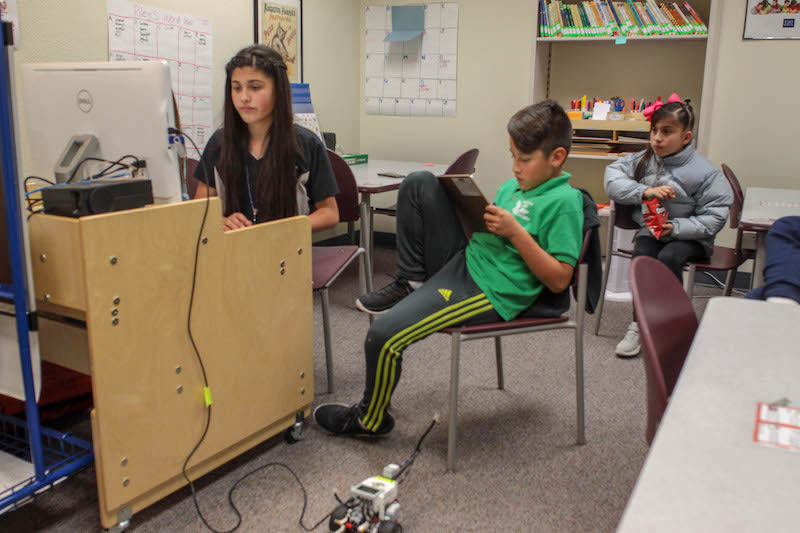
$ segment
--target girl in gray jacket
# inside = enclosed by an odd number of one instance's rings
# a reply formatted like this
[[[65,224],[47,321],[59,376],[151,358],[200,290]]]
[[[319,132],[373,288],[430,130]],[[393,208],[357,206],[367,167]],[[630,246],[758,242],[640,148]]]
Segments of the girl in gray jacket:
[[[733,197],[730,187],[721,171],[695,150],[692,143],[694,120],[694,113],[689,103],[677,99],[656,109],[651,116],[650,144],[645,151],[624,157],[608,166],[605,172],[604,187],[610,199],[619,204],[640,204],[644,200],[656,196],[668,212],[668,222],[664,224],[661,238],[655,238],[644,224],[640,208],[634,209],[633,217],[642,227],[635,236],[633,256],[647,255],[656,258],[667,266],[682,281],[682,269],[687,262],[708,258],[713,252],[714,237],[724,226]],[[635,316],[625,336],[616,348],[616,355],[623,357],[633,357],[640,352],[639,331]]]

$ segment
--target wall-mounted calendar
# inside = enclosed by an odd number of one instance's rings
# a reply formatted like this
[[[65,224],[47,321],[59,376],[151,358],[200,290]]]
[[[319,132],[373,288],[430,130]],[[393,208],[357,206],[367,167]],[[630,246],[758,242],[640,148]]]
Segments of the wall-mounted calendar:
[[[392,20],[392,6],[365,6],[366,23],[365,38],[366,47],[365,62],[365,106],[367,114],[398,116],[456,116],[457,82],[458,3],[429,3],[424,5],[424,24],[420,35],[405,41],[386,41],[388,35],[397,29]]]

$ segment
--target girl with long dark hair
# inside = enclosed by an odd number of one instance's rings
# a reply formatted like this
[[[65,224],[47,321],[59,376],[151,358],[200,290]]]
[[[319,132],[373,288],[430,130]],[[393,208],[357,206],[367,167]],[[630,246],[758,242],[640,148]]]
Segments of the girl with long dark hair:
[[[200,181],[195,197],[219,196],[223,206],[223,226],[226,231],[296,215],[309,215],[313,231],[330,228],[339,221],[335,196],[339,190],[323,143],[314,133],[293,123],[290,89],[286,66],[280,54],[265,45],[253,45],[240,50],[226,65],[224,124],[210,138],[194,176]],[[206,176],[206,169],[213,170],[213,176]]]
[[[733,198],[731,189],[720,169],[695,150],[693,144],[694,111],[688,101],[683,101],[674,93],[664,105],[658,102],[645,110],[645,115],[651,123],[650,144],[646,150],[624,157],[608,166],[605,171],[604,186],[609,198],[617,203],[639,205],[648,198],[658,198],[668,213],[668,220],[657,239],[644,224],[641,209],[634,209],[633,218],[642,227],[635,236],[633,256],[646,255],[656,258],[667,266],[681,281],[683,268],[687,262],[705,259],[713,253],[715,236],[724,227]],[[640,352],[639,330],[635,317],[626,334],[615,349],[619,357],[633,357]]]

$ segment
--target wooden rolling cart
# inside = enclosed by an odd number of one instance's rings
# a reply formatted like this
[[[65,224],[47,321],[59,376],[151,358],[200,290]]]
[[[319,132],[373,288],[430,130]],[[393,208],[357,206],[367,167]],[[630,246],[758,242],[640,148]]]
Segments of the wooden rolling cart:
[[[201,369],[187,330],[196,246],[198,251],[195,295],[191,318],[193,337],[205,367],[213,403],[208,433],[186,470],[193,480],[277,433],[296,426],[309,414],[314,394],[312,324],[311,230],[307,217],[296,217],[223,233],[219,200],[213,197],[208,204],[208,215],[199,248],[198,235],[207,201],[200,200],[79,218],[35,215],[29,224],[36,297],[42,312],[85,321],[85,329],[63,321],[42,319],[43,357],[73,369],[91,372],[94,404],[91,416],[101,523],[106,528],[124,529],[133,514],[186,484],[181,472],[183,463],[202,434],[206,416]]]

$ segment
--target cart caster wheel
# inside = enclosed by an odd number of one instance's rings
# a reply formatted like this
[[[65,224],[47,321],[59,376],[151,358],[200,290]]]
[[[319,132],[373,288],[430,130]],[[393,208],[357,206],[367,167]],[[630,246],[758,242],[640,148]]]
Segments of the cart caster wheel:
[[[304,420],[301,418],[293,424],[293,425],[285,430],[284,435],[284,440],[289,444],[294,444],[298,442],[303,439],[304,425]]]
[[[124,520],[107,529],[103,529],[104,533],[120,533],[127,529],[130,525],[130,520]]]

